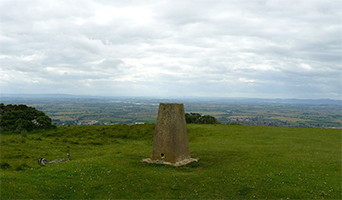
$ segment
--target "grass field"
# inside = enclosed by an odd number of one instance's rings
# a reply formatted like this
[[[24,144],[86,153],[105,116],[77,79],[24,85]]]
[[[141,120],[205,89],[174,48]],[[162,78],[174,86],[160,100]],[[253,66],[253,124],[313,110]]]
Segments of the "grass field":
[[[154,129],[154,124],[138,125],[82,126],[59,127],[55,130],[28,133],[26,137],[19,135],[1,134],[1,199],[137,199],[176,199],[180,198],[195,199],[203,198],[222,199],[341,199],[341,130],[327,129],[270,127],[231,125],[187,125],[190,149],[193,158],[200,158],[199,163],[193,163],[187,166],[177,168],[170,166],[143,163],[139,161],[150,156]],[[66,158],[66,152],[70,152],[72,160],[42,167],[37,164],[38,158],[43,157],[49,160]]]

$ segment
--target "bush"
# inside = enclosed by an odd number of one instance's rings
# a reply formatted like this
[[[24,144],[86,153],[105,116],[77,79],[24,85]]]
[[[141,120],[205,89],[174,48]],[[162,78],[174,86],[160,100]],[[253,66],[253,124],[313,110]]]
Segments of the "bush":
[[[0,105],[0,126],[2,131],[6,131],[13,132],[20,134],[23,130],[30,131],[37,129],[57,128],[51,122],[51,118],[45,115],[45,113],[34,108],[22,104],[20,105],[11,105],[13,104],[4,105],[2,102]]]
[[[186,123],[193,124],[220,124],[220,123],[215,117],[208,115],[206,115],[202,116],[201,114],[197,113],[185,113]]]

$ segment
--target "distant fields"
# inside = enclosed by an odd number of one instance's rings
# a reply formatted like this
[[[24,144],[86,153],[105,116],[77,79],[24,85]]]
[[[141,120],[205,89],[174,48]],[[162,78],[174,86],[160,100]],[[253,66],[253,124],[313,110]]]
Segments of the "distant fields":
[[[238,123],[246,125],[271,126],[318,127],[342,127],[342,112],[341,101],[333,100],[278,100],[256,99],[252,100],[246,99],[218,99],[214,100],[196,99],[161,99],[139,98],[107,98],[103,97],[93,98],[36,98],[2,97],[0,103],[9,104],[19,104],[23,103],[43,111],[47,115],[52,118],[57,125],[74,125],[95,120],[102,124],[134,124],[137,122],[154,123],[156,120],[159,102],[177,102],[184,103],[185,112],[192,112],[199,113],[203,115],[211,115],[217,118],[222,124],[233,123]]]
[[[331,129],[228,125],[187,125],[190,150],[193,158],[200,158],[199,163],[194,163],[187,166],[177,168],[169,166],[141,163],[140,160],[150,156],[155,124],[145,124],[143,125],[130,125],[64,126],[54,130],[29,133],[26,138],[20,135],[1,134],[1,169],[0,173],[1,183],[1,199],[137,199],[172,199],[179,198],[206,199],[210,198],[223,199],[341,199],[341,154],[341,130]],[[72,160],[42,167],[37,164],[37,159],[43,157],[50,161],[59,158],[66,158],[66,152],[70,152]]]

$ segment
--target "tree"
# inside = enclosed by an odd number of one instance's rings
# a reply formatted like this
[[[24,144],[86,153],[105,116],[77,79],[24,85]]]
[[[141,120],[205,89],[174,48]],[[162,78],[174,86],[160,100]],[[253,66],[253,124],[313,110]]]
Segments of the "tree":
[[[185,114],[186,122],[187,123],[193,123],[198,124],[199,122],[199,118],[200,120],[201,116],[199,113],[187,113]]]
[[[200,121],[201,124],[220,124],[220,122],[218,122],[216,118],[212,116],[208,115],[203,115],[205,116],[201,116]]]
[[[186,123],[203,124],[220,124],[220,123],[215,117],[208,115],[206,115],[202,116],[201,114],[197,113],[185,113]]]
[[[10,131],[20,133],[25,130],[26,131],[31,131],[37,129],[42,129],[55,128],[56,126],[51,124],[51,118],[45,115],[45,113],[36,109],[32,107],[29,107],[23,104],[19,105],[11,105],[13,104],[4,105],[2,102],[0,105],[0,124],[2,131]]]

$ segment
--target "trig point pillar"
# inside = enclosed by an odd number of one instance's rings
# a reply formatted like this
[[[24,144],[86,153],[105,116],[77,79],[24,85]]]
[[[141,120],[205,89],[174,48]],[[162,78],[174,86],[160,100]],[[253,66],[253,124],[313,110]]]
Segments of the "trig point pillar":
[[[185,117],[184,106],[182,103],[160,103],[159,107],[157,120],[155,130],[152,149],[151,158],[143,159],[142,162],[153,163],[166,164],[170,165],[179,166],[185,165],[195,161],[198,162],[198,159],[194,159],[190,157],[190,152],[189,148]]]

